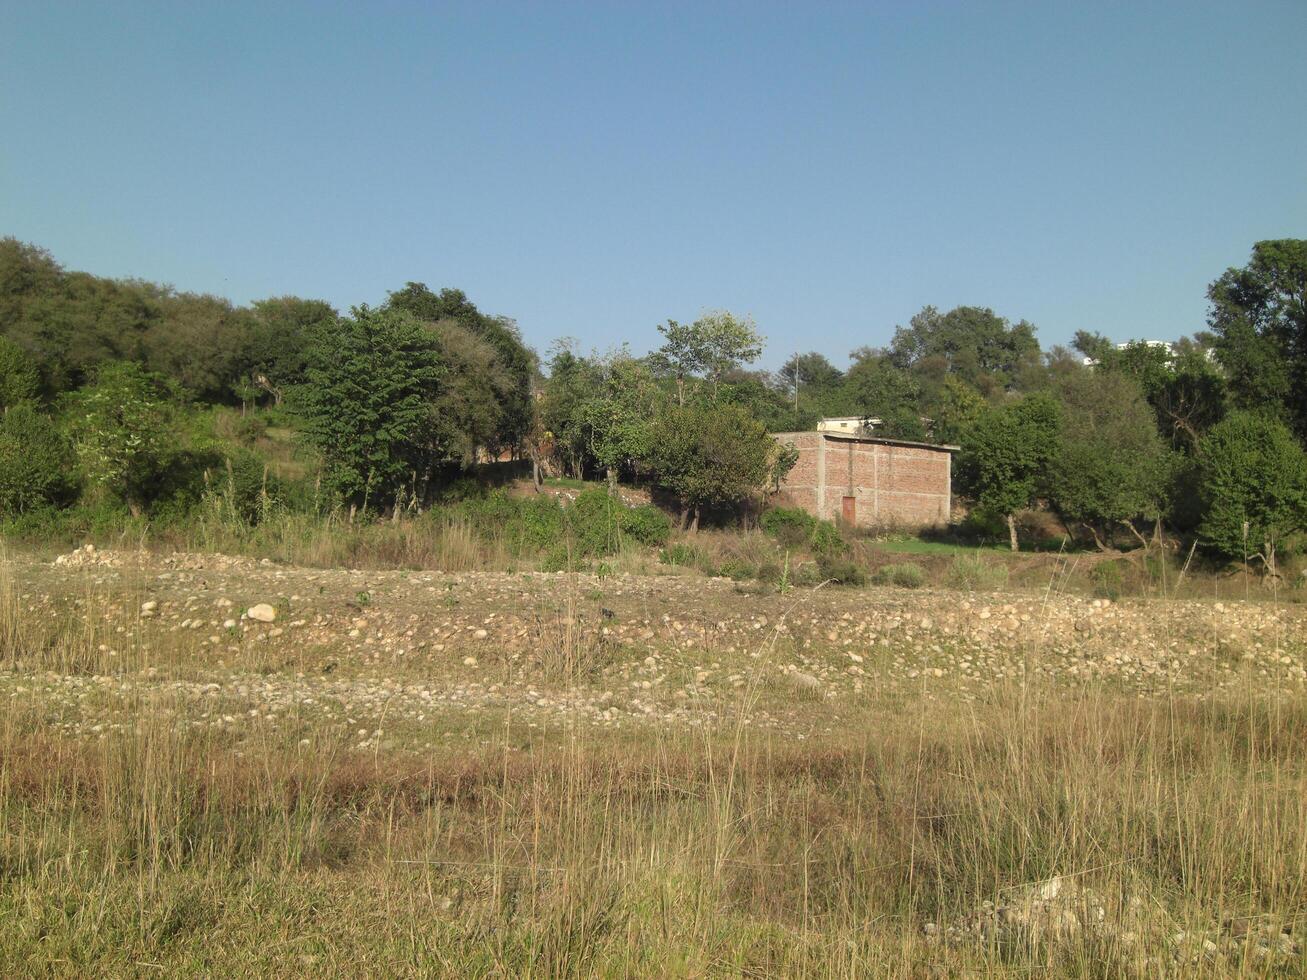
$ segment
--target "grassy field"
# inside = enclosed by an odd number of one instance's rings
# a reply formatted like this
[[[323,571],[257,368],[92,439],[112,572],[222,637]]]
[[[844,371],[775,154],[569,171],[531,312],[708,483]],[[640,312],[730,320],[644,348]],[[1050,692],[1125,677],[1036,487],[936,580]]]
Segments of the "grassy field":
[[[1307,703],[1302,612],[1273,603],[1097,600],[1048,587],[1042,592],[872,588],[760,592],[704,577],[309,569],[212,555],[159,556],[107,552],[57,563],[11,554],[0,577],[0,975],[305,975],[324,976],[1304,976],[1301,934],[1307,895]],[[270,624],[242,614],[258,601],[275,608]]]

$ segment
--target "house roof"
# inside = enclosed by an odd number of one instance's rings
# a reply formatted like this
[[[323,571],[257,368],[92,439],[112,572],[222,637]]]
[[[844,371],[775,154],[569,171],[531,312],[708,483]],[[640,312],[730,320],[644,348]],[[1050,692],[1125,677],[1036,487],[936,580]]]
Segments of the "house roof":
[[[806,430],[802,432],[772,433],[773,438],[780,439],[793,436],[814,434],[828,439],[876,444],[880,444],[954,452],[959,452],[962,448],[958,445],[929,443],[869,435],[863,435],[844,433],[833,431]]]

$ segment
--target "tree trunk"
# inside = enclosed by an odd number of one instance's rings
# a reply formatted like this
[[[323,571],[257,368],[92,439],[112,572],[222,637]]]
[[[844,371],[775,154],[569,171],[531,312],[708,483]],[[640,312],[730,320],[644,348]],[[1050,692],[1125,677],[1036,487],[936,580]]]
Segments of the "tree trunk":
[[[678,530],[684,532],[686,529],[689,518],[690,511],[688,505],[682,500],[680,507]]]
[[[689,529],[691,534],[697,534],[699,528],[700,514],[700,508],[697,504],[693,509],[693,518]]]
[[[537,494],[542,490],[542,480],[540,463],[534,455],[532,459],[533,483],[534,489]]]
[[[606,478],[608,486],[608,492],[610,496],[615,497],[618,495],[617,488],[617,474],[615,468],[609,466],[606,470]]]
[[[1007,528],[1008,526],[1010,548],[1012,552],[1017,552],[1019,548],[1015,517],[1013,514],[1008,514],[1006,518]]]

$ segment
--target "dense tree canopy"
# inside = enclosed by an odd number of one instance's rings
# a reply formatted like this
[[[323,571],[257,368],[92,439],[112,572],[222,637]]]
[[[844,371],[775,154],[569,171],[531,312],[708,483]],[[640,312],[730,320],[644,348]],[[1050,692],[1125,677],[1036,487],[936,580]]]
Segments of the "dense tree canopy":
[[[1307,240],[1276,240],[1255,243],[1250,262],[1243,268],[1227,270],[1207,291],[1212,305],[1209,320],[1220,360],[1228,375],[1230,392],[1236,407],[1274,412],[1288,419],[1300,437],[1307,435]]]
[[[1274,570],[1277,551],[1283,548],[1292,534],[1307,527],[1307,457],[1285,424],[1266,414],[1237,411],[1216,426],[1203,439],[1200,468],[1200,489],[1205,511],[1198,533],[1212,549],[1232,559],[1259,556]]]
[[[841,366],[814,350],[791,353],[774,373],[756,367],[764,342],[753,320],[724,311],[660,325],[661,345],[643,356],[623,346],[606,355],[584,355],[568,342],[553,347],[544,376],[512,320],[482,312],[461,290],[409,282],[377,308],[361,306],[344,318],[322,300],[285,295],[241,305],[144,281],[110,279],[65,269],[40,247],[0,239],[0,418],[7,418],[4,507],[9,514],[73,496],[143,512],[167,500],[195,502],[209,491],[196,485],[214,465],[225,466],[227,484],[242,483],[241,519],[254,520],[272,483],[263,454],[275,444],[294,448],[293,472],[322,483],[301,495],[325,504],[384,506],[431,501],[444,474],[502,454],[530,456],[540,471],[653,482],[694,510],[725,514],[773,486],[782,451],[766,433],[811,429],[825,416],[871,419],[881,436],[961,445],[956,485],[981,514],[1006,520],[1014,537],[1018,510],[1047,506],[1106,547],[1142,521],[1166,516],[1178,530],[1195,529],[1211,551],[1231,554],[1232,527],[1279,549],[1297,526],[1298,444],[1307,429],[1307,241],[1259,241],[1245,267],[1227,270],[1210,285],[1209,331],[1176,341],[1116,343],[1091,329],[1077,332],[1074,347],[1041,351],[1030,322],[1006,319],[985,306],[924,307],[883,346],[859,346]],[[26,440],[42,467],[72,451],[62,483],[39,480],[16,447]],[[1280,489],[1257,497],[1251,476],[1262,466]]]

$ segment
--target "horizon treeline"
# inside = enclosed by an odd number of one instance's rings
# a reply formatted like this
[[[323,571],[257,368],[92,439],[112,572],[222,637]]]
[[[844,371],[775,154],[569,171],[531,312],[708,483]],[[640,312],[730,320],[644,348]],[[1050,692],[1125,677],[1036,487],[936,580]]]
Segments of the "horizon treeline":
[[[311,476],[316,504],[393,512],[423,507],[448,474],[482,459],[527,458],[540,473],[650,482],[679,501],[683,524],[705,512],[755,511],[793,460],[767,433],[806,430],[828,415],[871,418],[886,437],[961,445],[957,478],[977,514],[1005,524],[1015,545],[1015,512],[1041,505],[1099,544],[1147,524],[1197,531],[1203,543],[1232,553],[1272,553],[1301,529],[1307,507],[1300,450],[1307,422],[1307,241],[1257,242],[1247,266],[1227,270],[1210,284],[1206,327],[1165,347],[1140,341],[1119,347],[1098,332],[1080,331],[1070,347],[1041,348],[1035,326],[979,306],[921,310],[882,347],[859,346],[842,369],[816,351],[794,353],[776,372],[754,369],[766,342],[753,321],[723,310],[660,325],[660,347],[637,355],[625,345],[590,355],[561,339],[542,358],[525,344],[513,319],[484,313],[460,290],[406,282],[375,307],[359,306],[344,315],[322,300],[281,295],[243,305],[140,280],[117,280],[64,269],[46,250],[8,238],[0,240],[0,441],[19,456],[0,477],[0,509],[8,515],[95,498],[140,514],[199,500],[213,469],[256,468],[250,440],[198,433],[196,420],[237,411],[251,432],[270,420],[293,434],[301,482]]]

